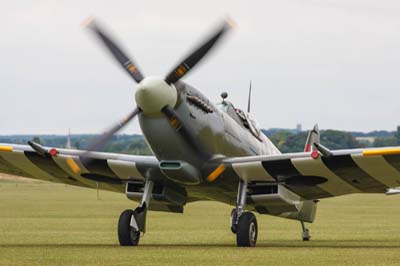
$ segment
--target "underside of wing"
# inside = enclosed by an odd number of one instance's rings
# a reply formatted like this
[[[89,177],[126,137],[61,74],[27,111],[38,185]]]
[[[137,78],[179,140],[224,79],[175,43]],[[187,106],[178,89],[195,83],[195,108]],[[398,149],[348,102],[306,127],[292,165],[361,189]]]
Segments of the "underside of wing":
[[[90,188],[100,189],[118,192],[125,193],[126,183],[131,181],[139,190],[134,194],[138,197],[131,197],[132,200],[139,201],[142,191],[140,191],[147,176],[155,180],[160,189],[160,193],[164,193],[164,187],[166,181],[159,168],[159,162],[154,156],[141,156],[96,152],[88,152],[79,150],[63,149],[53,149],[39,146],[46,152],[42,153],[35,150],[30,146],[26,145],[0,144],[0,172],[20,176],[42,180]],[[175,203],[164,200],[161,195],[151,203],[150,210],[182,212],[184,206],[177,206]]]
[[[233,158],[226,160],[232,167],[238,176],[242,179],[254,183],[279,184],[283,186],[305,199],[317,199],[354,193],[384,193],[388,188],[400,186],[400,148],[396,147],[392,148],[358,149],[332,151],[329,157],[321,154],[312,156],[312,152],[297,153],[269,156],[258,156],[237,158]]]

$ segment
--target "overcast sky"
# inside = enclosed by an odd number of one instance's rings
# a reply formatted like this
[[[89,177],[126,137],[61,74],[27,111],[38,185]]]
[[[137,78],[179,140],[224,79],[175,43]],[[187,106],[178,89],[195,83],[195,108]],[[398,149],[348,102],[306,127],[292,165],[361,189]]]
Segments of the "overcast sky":
[[[69,128],[75,133],[98,133],[128,113],[134,106],[134,83],[88,33],[80,27],[81,21],[89,15],[95,16],[123,45],[147,75],[164,75],[223,18],[228,15],[234,19],[238,26],[212,54],[184,80],[199,89],[214,102],[220,101],[220,93],[225,90],[237,107],[246,108],[248,81],[253,80],[252,112],[262,128],[279,127],[293,128],[300,122],[305,130],[318,121],[321,128],[367,131],[378,129],[393,130],[399,124],[400,106],[400,2],[393,0],[330,0],[220,1],[212,0],[190,1],[134,1],[38,1],[8,1],[2,0],[0,12],[0,134],[65,134]],[[141,133],[136,120],[123,132],[128,133]]]

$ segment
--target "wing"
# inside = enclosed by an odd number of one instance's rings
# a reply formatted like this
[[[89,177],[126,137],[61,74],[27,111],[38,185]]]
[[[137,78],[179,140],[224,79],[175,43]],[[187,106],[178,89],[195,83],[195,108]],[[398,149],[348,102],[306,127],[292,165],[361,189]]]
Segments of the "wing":
[[[27,145],[0,144],[0,172],[42,180],[80,186],[84,187],[95,188],[100,184],[101,189],[120,192],[124,192],[126,181],[144,181],[147,172],[152,169],[158,170],[158,160],[152,156],[139,156],[97,152],[91,152],[87,155],[85,151],[66,149],[53,149],[54,154],[51,155],[51,149],[46,147],[42,147],[46,153],[40,154]],[[89,160],[82,160],[84,154],[91,158]]]
[[[300,196],[306,199],[315,199],[336,196],[353,193],[384,193],[388,188],[400,186],[400,147],[392,147],[388,148],[356,149],[331,151],[331,156],[323,156],[321,153],[313,157],[311,152],[292,153],[279,155],[230,158],[223,161],[232,167],[234,171],[241,179],[253,182],[278,183],[283,185]]]
[[[145,178],[151,178],[158,187],[157,193],[153,192],[153,199],[148,210],[175,212],[183,212],[183,207],[186,202],[186,196],[178,197],[176,195],[185,195],[184,189],[171,185],[161,171],[159,167],[159,161],[153,156],[140,156],[99,152],[88,152],[79,150],[63,149],[57,149],[39,146],[37,152],[30,146],[24,145],[4,144],[0,144],[0,172],[10,174],[48,181],[68,184],[77,186],[102,189],[112,191],[125,193],[126,183],[130,181],[134,190],[128,197],[133,200],[140,201],[143,190]],[[173,193],[174,197],[171,198],[169,192]]]

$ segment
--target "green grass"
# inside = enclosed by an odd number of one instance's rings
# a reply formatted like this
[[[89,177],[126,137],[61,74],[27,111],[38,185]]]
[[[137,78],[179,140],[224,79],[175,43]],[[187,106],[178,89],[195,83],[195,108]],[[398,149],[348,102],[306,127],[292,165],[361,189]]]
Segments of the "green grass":
[[[355,195],[323,200],[320,203],[316,221],[310,227],[312,239],[309,243],[300,240],[300,224],[295,221],[267,216],[257,215],[259,226],[259,239],[257,248],[236,248],[234,235],[230,232],[229,225],[230,206],[212,202],[201,202],[188,205],[184,214],[174,214],[150,212],[148,217],[147,234],[142,238],[140,247],[119,247],[115,228],[121,210],[135,207],[135,203],[126,199],[124,195],[101,191],[97,201],[96,191],[57,184],[41,183],[24,183],[0,182],[0,265],[145,265],[337,265],[400,265],[400,196],[370,195]]]

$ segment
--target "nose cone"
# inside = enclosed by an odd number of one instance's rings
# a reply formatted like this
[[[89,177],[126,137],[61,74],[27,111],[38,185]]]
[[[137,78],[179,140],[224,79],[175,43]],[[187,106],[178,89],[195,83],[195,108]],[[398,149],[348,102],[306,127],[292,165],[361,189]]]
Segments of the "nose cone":
[[[168,105],[172,107],[176,106],[177,98],[177,92],[175,87],[173,84],[169,85],[160,77],[147,77],[140,82],[137,87],[135,95],[135,99],[137,104],[140,108],[145,114],[159,114],[162,108]]]

